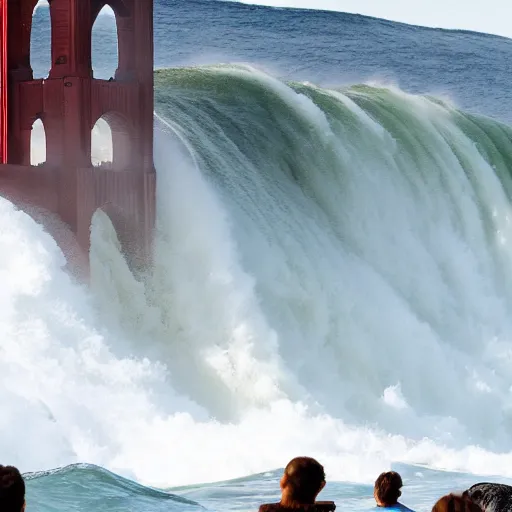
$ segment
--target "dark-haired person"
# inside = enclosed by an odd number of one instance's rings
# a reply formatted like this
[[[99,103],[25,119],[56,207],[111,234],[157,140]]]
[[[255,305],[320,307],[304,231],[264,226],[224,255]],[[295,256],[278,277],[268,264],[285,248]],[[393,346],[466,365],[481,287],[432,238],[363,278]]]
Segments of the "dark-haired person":
[[[314,459],[309,457],[298,457],[291,460],[286,467],[280,482],[281,492],[281,499],[280,503],[261,505],[258,512],[278,512],[293,511],[298,512],[302,511],[315,512],[330,512],[334,511],[336,507],[334,502],[317,502],[316,499],[318,495],[325,486],[325,474],[323,466]]]
[[[472,486],[462,494],[462,498],[468,498],[479,506],[484,510],[491,510],[494,512],[507,512],[512,511],[512,486],[496,483],[481,482]]]
[[[23,512],[25,509],[25,483],[19,471],[15,467],[9,466],[4,466],[0,465],[0,512]]]
[[[393,511],[412,512],[410,509],[398,502],[401,495],[401,489],[403,486],[402,477],[396,472],[393,471],[381,473],[375,482],[374,489],[374,497],[378,507]]]
[[[440,498],[432,508],[432,512],[483,512],[483,509],[466,494],[462,495],[449,494]]]

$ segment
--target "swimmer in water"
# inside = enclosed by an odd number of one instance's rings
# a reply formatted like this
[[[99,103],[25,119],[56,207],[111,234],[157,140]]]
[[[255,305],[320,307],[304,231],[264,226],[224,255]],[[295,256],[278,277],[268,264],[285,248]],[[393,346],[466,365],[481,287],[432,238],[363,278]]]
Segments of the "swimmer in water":
[[[0,465],[0,511],[5,512],[24,512],[25,508],[25,484],[23,478],[17,468],[10,466],[4,466]]]
[[[336,507],[333,502],[317,502],[316,499],[318,495],[325,486],[325,475],[323,466],[314,459],[309,457],[297,457],[289,462],[280,481],[281,493],[281,499],[280,503],[262,505],[259,509],[259,512],[281,512],[290,511],[299,512],[303,511],[314,512],[330,512],[334,511]]]
[[[461,495],[450,494],[445,496],[444,496],[438,500],[432,509],[432,512],[483,512],[483,509],[478,505],[470,498],[466,495]]]
[[[378,508],[386,509],[391,511],[414,512],[407,507],[398,502],[401,495],[401,489],[403,486],[402,477],[396,472],[393,471],[381,473],[375,482],[374,489],[374,497]]]

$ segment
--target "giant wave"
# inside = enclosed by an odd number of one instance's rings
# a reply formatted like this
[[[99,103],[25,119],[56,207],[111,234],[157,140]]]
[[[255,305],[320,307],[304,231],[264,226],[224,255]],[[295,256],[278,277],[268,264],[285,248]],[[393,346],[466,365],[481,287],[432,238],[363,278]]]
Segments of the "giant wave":
[[[40,470],[76,462],[91,462],[145,483],[162,487],[231,478],[276,468],[298,453],[307,453],[324,460],[330,478],[366,482],[393,461],[426,464],[433,467],[511,476],[510,342],[512,297],[511,292],[510,210],[512,129],[487,118],[465,114],[436,99],[408,95],[397,89],[363,86],[333,91],[302,83],[285,83],[244,65],[162,70],[156,73],[157,116],[155,157],[158,171],[158,214],[154,269],[139,283],[129,272],[108,219],[98,212],[92,230],[93,293],[75,283],[62,270],[64,259],[54,241],[27,215],[0,199],[2,278],[0,318],[5,339],[0,349],[2,456],[26,470]]]

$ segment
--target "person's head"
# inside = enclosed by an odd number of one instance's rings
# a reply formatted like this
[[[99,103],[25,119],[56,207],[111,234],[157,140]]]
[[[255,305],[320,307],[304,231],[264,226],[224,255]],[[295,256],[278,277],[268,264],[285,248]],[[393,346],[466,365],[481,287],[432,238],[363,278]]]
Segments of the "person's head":
[[[4,466],[0,465],[0,510],[3,512],[22,512],[25,508],[25,483],[19,471],[15,467],[9,466]]]
[[[298,457],[291,460],[286,467],[280,483],[282,491],[282,501],[291,504],[313,504],[317,496],[325,485],[325,474],[323,466],[313,458],[307,457]]]
[[[374,497],[378,506],[382,507],[386,507],[394,505],[398,502],[398,500],[401,495],[401,489],[403,485],[401,477],[398,473],[392,471],[381,473],[375,482],[374,489]]]
[[[482,512],[482,509],[472,500],[466,494],[462,495],[463,496],[452,494],[441,497],[432,508],[432,512]]]

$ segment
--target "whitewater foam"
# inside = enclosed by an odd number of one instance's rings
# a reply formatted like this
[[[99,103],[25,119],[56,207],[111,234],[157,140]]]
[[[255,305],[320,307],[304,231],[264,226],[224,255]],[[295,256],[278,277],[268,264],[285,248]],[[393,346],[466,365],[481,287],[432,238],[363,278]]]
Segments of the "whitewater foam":
[[[217,68],[157,72],[160,117],[155,133],[155,160],[158,171],[158,210],[154,270],[137,281],[129,271],[109,219],[98,211],[92,225],[92,293],[63,272],[64,256],[50,236],[27,215],[0,198],[1,320],[5,341],[0,348],[1,397],[0,448],[4,458],[26,470],[39,470],[79,461],[95,463],[146,483],[163,487],[232,478],[277,468],[297,454],[315,455],[325,464],[330,479],[369,482],[393,461],[421,463],[440,468],[511,476],[510,391],[509,203],[506,178],[511,130],[488,120],[464,116],[447,106],[398,92],[364,86],[344,91],[328,91],[304,84],[282,84],[249,68]],[[488,134],[475,141],[471,129]]]

